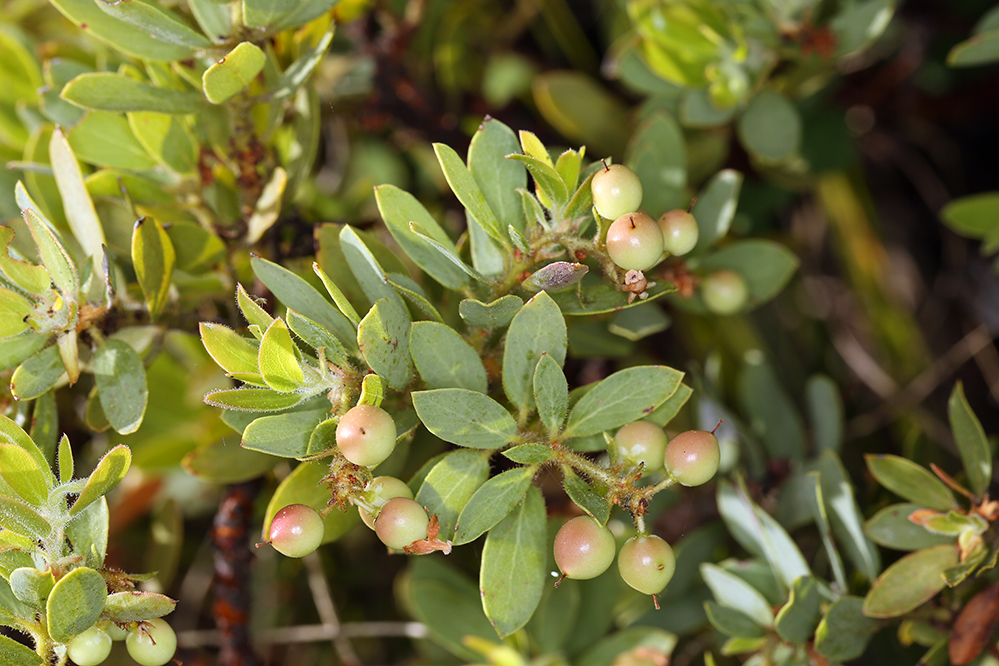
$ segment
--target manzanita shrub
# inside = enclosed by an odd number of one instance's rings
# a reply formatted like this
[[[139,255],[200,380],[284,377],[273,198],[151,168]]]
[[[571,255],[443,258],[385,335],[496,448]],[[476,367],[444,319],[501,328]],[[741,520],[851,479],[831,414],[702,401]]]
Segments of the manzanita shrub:
[[[359,510],[387,546],[414,554],[451,550],[486,536],[480,572],[483,612],[502,638],[527,625],[541,599],[547,577],[546,500],[532,482],[542,467],[559,471],[568,498],[590,518],[589,528],[564,535],[555,557],[567,578],[593,578],[607,569],[614,557],[614,538],[603,526],[616,506],[631,515],[639,540],[624,547],[623,580],[646,594],[658,595],[673,574],[673,554],[668,544],[648,532],[643,519],[656,494],[676,484],[701,485],[713,477],[719,463],[718,441],[712,433],[685,433],[668,445],[663,429],[691,396],[680,371],[664,366],[633,366],[571,391],[563,370],[569,339],[567,318],[655,306],[650,302],[676,288],[664,276],[678,260],[664,252],[663,230],[639,208],[643,185],[626,166],[612,170],[605,160],[584,166],[584,150],[566,150],[555,161],[533,133],[516,134],[498,120],[486,119],[472,140],[467,162],[445,144],[434,145],[442,171],[468,215],[472,263],[467,263],[439,223],[411,194],[390,185],[376,188],[376,201],[389,232],[423,275],[385,263],[386,254],[373,239],[346,225],[320,252],[338,252],[335,277],[313,264],[329,300],[301,277],[259,256],[251,260],[255,274],[285,306],[284,318],[272,316],[240,286],[235,296],[251,333],[246,337],[220,324],[202,323],[202,341],[214,360],[242,386],[208,393],[205,401],[224,410],[222,418],[242,431],[243,448],[302,461],[272,498],[264,534],[284,553],[290,499],[318,483],[330,489],[324,530],[303,551],[344,534]],[[458,447],[429,458],[409,484],[412,493],[383,490],[400,480],[376,476],[386,459],[406,457],[406,444],[421,425],[442,442]],[[638,216],[647,219],[655,244],[641,238],[632,247],[648,256],[637,263],[611,249],[613,227]],[[624,174],[622,187],[604,188],[598,181]],[[430,279],[445,290],[432,303]],[[345,295],[351,282],[361,287],[354,299]],[[592,454],[606,450],[611,456],[602,460]],[[743,298],[736,310],[754,305]]]
[[[34,651],[5,636],[0,636],[0,657],[10,666],[64,665],[69,657],[80,666],[101,663],[110,651],[112,640],[108,633],[112,625],[129,631],[128,642],[151,641],[149,635],[172,631],[161,617],[172,612],[177,602],[161,594],[135,590],[137,583],[150,579],[152,574],[132,574],[105,567],[110,512],[104,496],[119,484],[131,465],[129,448],[120,445],[109,450],[88,477],[75,478],[74,456],[67,437],[61,438],[56,456],[46,455],[17,424],[0,414],[0,598],[0,622],[30,636]],[[149,656],[149,648],[139,647],[135,654],[140,663],[165,664],[172,658],[176,643],[161,640],[157,654]]]
[[[756,174],[772,184],[813,191],[828,209],[843,193],[845,130],[816,94],[885,32],[895,10],[892,1],[737,3],[696,0],[597,0],[610,50],[604,71],[642,100],[635,109],[580,71],[542,72],[503,43],[490,50],[481,83],[472,76],[481,42],[508,9],[495,2],[314,0],[271,2],[53,0],[17,3],[0,27],[0,216],[0,368],[10,392],[0,396],[0,622],[22,641],[0,635],[1,663],[97,665],[110,658],[114,640],[139,664],[169,664],[180,638],[165,619],[177,602],[153,591],[152,574],[127,574],[108,565],[109,494],[132,467],[168,476],[177,466],[211,485],[269,478],[261,535],[245,544],[315,564],[314,552],[364,524],[350,538],[409,560],[392,588],[403,611],[420,623],[422,663],[662,665],[669,661],[796,666],[843,663],[864,656],[879,632],[926,649],[921,665],[984,663],[999,614],[997,504],[989,497],[993,449],[958,384],[947,406],[963,472],[887,454],[866,456],[871,484],[853,484],[838,386],[822,373],[805,378],[800,401],[791,396],[742,317],[779,295],[799,264],[784,244],[748,231],[742,173],[725,165],[736,139]],[[424,56],[447,95],[479,91],[492,103],[530,96],[539,115],[581,148],[565,149],[470,112],[458,123],[472,138],[469,150],[405,139],[418,176],[395,179],[401,160],[385,137],[356,140],[361,163],[385,158],[390,167],[364,172],[333,198],[314,174],[321,143],[332,154],[342,145],[323,134],[324,109],[346,89],[389,89],[379,68],[388,62],[392,89],[421,109],[419,93],[393,69]],[[735,362],[716,353],[677,369],[633,358],[586,384],[582,359],[629,356],[639,341],[669,327],[672,315],[743,337]],[[988,194],[956,201],[941,212],[946,223],[995,250],[997,196]],[[948,57],[954,67],[994,60],[995,10]],[[668,541],[658,533],[672,504],[707,499],[718,510]],[[90,476],[74,479],[74,453],[66,435],[91,430],[100,459]],[[572,12],[546,1],[537,9],[573,62]],[[372,183],[380,226],[365,226],[361,184]],[[345,27],[370,53],[333,43]],[[160,561],[181,557],[176,527]],[[440,214],[452,194],[460,214]]]

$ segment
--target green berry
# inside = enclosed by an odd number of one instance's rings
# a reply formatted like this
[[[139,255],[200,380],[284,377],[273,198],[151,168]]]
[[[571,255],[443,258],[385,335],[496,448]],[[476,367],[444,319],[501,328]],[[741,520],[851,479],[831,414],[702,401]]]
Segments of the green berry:
[[[581,516],[569,520],[559,530],[554,541],[554,557],[557,565],[566,577],[579,580],[591,579],[603,573],[613,562],[616,546],[614,538],[610,531],[590,516]]]
[[[382,508],[378,516],[375,520],[375,530],[378,537],[388,548],[401,549],[416,541],[426,539],[429,520],[426,510],[415,500],[403,497],[398,497],[389,500]]]
[[[614,442],[619,454],[634,464],[644,463],[643,471],[647,473],[657,471],[663,468],[663,458],[668,440],[663,429],[652,423],[645,421],[636,421],[626,425],[619,429],[615,437]]]
[[[322,517],[311,507],[301,504],[293,504],[285,507],[277,512],[271,522],[269,534],[270,544],[279,552],[289,557],[300,558],[316,550],[322,542],[324,535],[324,525]]]
[[[657,264],[663,253],[664,246],[662,232],[654,220],[644,213],[635,212],[622,215],[613,222],[608,229],[606,241],[606,250],[612,261],[623,269],[643,271]]]
[[[664,250],[673,256],[681,256],[687,254],[696,246],[699,236],[699,228],[693,215],[683,209],[674,209],[663,214],[657,221],[664,237]]]
[[[129,633],[126,639],[126,647],[131,657],[142,666],[163,666],[172,660],[176,650],[177,644],[176,636],[173,630],[165,620],[159,618],[146,621],[144,629],[140,628],[135,631]]]
[[[666,468],[683,486],[698,486],[710,480],[717,472],[720,460],[720,451],[717,438],[713,433],[701,430],[685,431],[673,438],[666,447],[664,462]]]
[[[413,498],[413,492],[406,483],[396,478],[387,476],[381,476],[373,479],[365,491],[364,498],[367,503],[379,510],[391,499],[398,497]],[[378,512],[374,516],[359,505],[358,510],[363,522],[371,529],[375,529],[374,522]]]
[[[112,650],[112,640],[108,633],[96,626],[93,626],[71,640],[67,646],[67,653],[70,659],[78,666],[96,666],[104,662]]]
[[[711,273],[701,281],[701,295],[706,307],[715,314],[724,315],[734,314],[743,308],[748,298],[748,287],[741,275],[731,270],[724,269]]]
[[[637,210],[641,203],[643,194],[641,181],[631,169],[623,165],[615,164],[598,170],[594,175],[591,181],[592,196],[594,205],[601,216],[608,219],[616,219],[626,213]]]
[[[675,572],[675,557],[672,549],[666,541],[655,535],[638,535],[628,540],[622,547],[618,555],[619,572],[623,580],[631,587],[645,594],[657,594],[665,588]]]
[[[129,633],[127,628],[123,628],[115,623],[113,622],[108,622],[105,629],[113,641],[124,641]]]
[[[357,405],[346,412],[339,420],[336,430],[336,443],[342,454],[351,462],[363,467],[373,467],[385,460],[392,452],[395,446],[397,434],[394,420],[388,412],[372,405]]]

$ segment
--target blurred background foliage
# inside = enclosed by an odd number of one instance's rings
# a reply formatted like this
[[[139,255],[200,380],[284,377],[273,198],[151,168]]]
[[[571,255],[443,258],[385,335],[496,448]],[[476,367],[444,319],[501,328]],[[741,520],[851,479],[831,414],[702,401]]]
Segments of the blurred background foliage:
[[[58,186],[49,144],[58,125],[78,158],[101,225],[120,306],[98,333],[124,341],[142,360],[148,394],[136,428],[119,428],[102,412],[99,380],[86,374],[71,386],[61,367],[33,401],[16,401],[7,385],[16,368],[46,343],[3,340],[1,410],[55,445],[56,432],[68,432],[84,469],[112,445],[127,443],[133,450],[133,472],[111,498],[111,559],[124,570],[158,570],[153,586],[181,600],[174,618],[185,664],[216,663],[218,603],[207,591],[213,557],[207,533],[235,483],[251,489],[253,526],[262,524],[267,500],[291,467],[237,447],[239,424],[224,424],[201,397],[228,384],[195,336],[198,320],[241,326],[232,296],[237,281],[268,294],[251,269],[250,251],[281,264],[321,289],[310,268],[313,257],[336,278],[339,225],[363,228],[384,262],[396,260],[373,197],[373,185],[392,184],[416,194],[455,239],[465,230],[464,213],[444,181],[430,142],[445,142],[462,154],[486,114],[536,134],[550,147],[587,147],[587,158],[612,157],[640,173],[650,214],[686,205],[696,194],[705,216],[716,199],[738,201],[736,209],[715,217],[730,240],[773,239],[792,249],[798,267],[789,285],[764,306],[732,317],[711,316],[694,300],[672,294],[637,320],[604,315],[572,323],[566,374],[580,386],[624,365],[657,361],[686,371],[696,395],[670,429],[727,421],[723,470],[744,472],[743,495],[776,516],[819,570],[830,568],[820,531],[794,510],[803,481],[828,449],[838,453],[863,515],[872,516],[892,501],[864,463],[864,454],[887,453],[956,471],[958,450],[948,419],[948,398],[957,379],[986,433],[998,433],[999,358],[993,341],[999,327],[999,280],[990,261],[997,247],[996,160],[999,72],[993,64],[997,12],[982,0],[724,2],[719,0],[351,0],[291,4],[302,13],[273,22],[213,0],[162,3],[183,20],[165,39],[140,39],[103,20],[125,7],[80,0],[1,0],[0,21],[0,218],[16,231],[11,247],[28,259],[37,256],[14,193],[19,180],[58,230],[73,228],[66,191]],[[501,658],[487,642],[462,645],[427,621],[454,601],[433,597],[439,562],[390,557],[359,529],[309,559],[288,560],[261,549],[252,573],[253,622],[266,663],[452,663]],[[714,487],[658,503],[654,529],[678,547],[681,567],[658,615],[634,598],[603,608],[609,593],[559,588],[578,623],[558,627],[559,597],[545,596],[542,615],[512,646],[546,664],[576,657],[609,627],[653,626],[681,637],[656,644],[678,665],[700,662],[723,642],[704,614],[712,575],[697,566],[753,550],[721,529]],[[133,249],[138,216],[158,220],[176,250],[166,287],[150,287]],[[877,627],[861,663],[915,663],[940,637]],[[78,77],[100,71],[156,88],[152,101],[102,108]],[[995,576],[988,574],[929,608],[931,628],[951,627],[952,612]],[[417,436],[395,473],[407,478],[436,450],[433,439]],[[448,563],[473,576],[475,554],[457,551]],[[108,96],[107,79],[93,80],[98,98],[139,100],[134,91]],[[770,257],[745,253],[746,270],[765,273]],[[841,583],[861,596],[872,576],[859,573]],[[218,81],[210,85],[209,64],[225,56]],[[91,254],[73,242],[68,249],[81,265]],[[202,86],[215,105],[189,97]],[[87,368],[89,340],[79,344]]]

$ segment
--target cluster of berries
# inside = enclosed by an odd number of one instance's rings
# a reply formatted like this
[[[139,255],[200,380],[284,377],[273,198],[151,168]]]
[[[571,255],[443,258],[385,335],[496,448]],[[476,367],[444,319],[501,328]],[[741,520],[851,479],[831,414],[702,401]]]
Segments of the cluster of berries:
[[[67,656],[78,666],[96,666],[104,662],[111,652],[113,641],[124,640],[129,654],[141,666],[163,666],[172,660],[176,651],[177,639],[173,630],[165,620],[159,618],[133,624],[127,630],[113,623],[105,622],[97,624],[72,639],[67,645]]]
[[[615,445],[620,453],[634,463],[643,464],[646,471],[662,469],[680,484],[686,486],[700,485],[713,478],[719,466],[720,452],[717,439],[712,432],[697,430],[684,432],[669,441],[661,428],[645,421],[637,421],[621,428],[615,438]],[[614,536],[608,528],[589,516],[580,516],[567,521],[557,533],[554,544],[554,559],[565,579],[593,579],[608,569],[614,559],[616,547]],[[619,574],[628,585],[645,594],[657,595],[667,586],[675,571],[675,557],[669,543],[654,534],[641,533],[625,541],[617,555]]]
[[[429,520],[426,510],[413,499],[413,493],[403,481],[393,477],[381,476],[370,481],[358,503],[358,511],[364,523],[376,532],[379,539],[390,548],[401,549],[417,541],[427,539]],[[394,450],[397,437],[396,425],[391,415],[379,407],[371,405],[358,405],[347,411],[338,422],[335,436],[338,449],[347,460],[362,467],[373,467],[384,461]],[[314,551],[322,542],[324,535],[323,519],[313,508],[302,504],[292,504],[281,509],[272,519],[268,542],[279,552],[290,557],[302,557]]]
[[[678,209],[668,211],[655,220],[639,209],[643,196],[642,184],[637,175],[626,166],[614,164],[597,171],[592,178],[591,185],[594,207],[601,216],[613,221],[607,231],[606,242],[607,254],[616,265],[630,272],[625,284],[640,284],[643,291],[647,284],[643,275],[638,274],[658,264],[668,256],[682,256],[692,251],[699,240],[699,225],[690,211]],[[748,287],[743,277],[733,270],[721,269],[704,276],[700,283],[701,297],[709,311],[723,315],[733,314],[743,308],[749,295]]]

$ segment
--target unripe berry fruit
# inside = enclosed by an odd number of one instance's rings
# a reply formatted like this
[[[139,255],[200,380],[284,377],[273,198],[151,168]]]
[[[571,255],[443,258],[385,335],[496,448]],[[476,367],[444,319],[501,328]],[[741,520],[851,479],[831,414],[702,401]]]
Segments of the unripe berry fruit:
[[[685,431],[673,438],[666,447],[664,462],[666,468],[683,486],[698,486],[710,480],[717,472],[720,460],[720,451],[717,438],[713,433],[701,430]]]
[[[724,315],[734,314],[744,307],[748,297],[748,287],[743,277],[734,271],[725,269],[711,273],[701,281],[701,295],[706,307],[715,314]]]
[[[632,212],[619,217],[609,226],[606,241],[606,250],[612,261],[625,270],[636,270],[643,271],[655,265],[660,260],[664,248],[662,231],[653,219],[644,213]]]
[[[699,236],[699,228],[693,215],[686,210],[674,209],[663,214],[657,221],[664,237],[664,250],[673,256],[681,256],[687,254],[696,246]]]
[[[126,639],[126,647],[131,657],[142,666],[163,666],[172,660],[176,650],[177,642],[176,636],[173,630],[165,620],[158,618],[148,621],[144,632],[140,629],[130,633]]]
[[[406,483],[394,477],[381,476],[373,479],[366,489],[364,498],[367,503],[379,510],[391,499],[398,497],[413,498],[413,492]],[[359,515],[364,523],[371,529],[375,529],[374,523],[377,513],[373,515],[360,506],[358,506]]]
[[[324,525],[322,517],[311,507],[301,504],[293,504],[285,507],[277,512],[271,522],[269,534],[270,544],[279,552],[289,557],[300,558],[316,550],[322,542],[324,535]]]
[[[581,580],[590,579],[604,573],[613,561],[616,547],[614,538],[610,531],[590,516],[581,516],[569,520],[559,529],[554,542],[554,556],[556,564],[566,577]]]
[[[600,215],[605,218],[614,220],[626,213],[637,210],[641,203],[643,194],[641,181],[631,169],[623,165],[615,164],[598,170],[594,175],[591,181],[591,187],[593,203]]]
[[[395,446],[397,434],[394,420],[388,412],[372,405],[357,405],[346,412],[338,422],[336,430],[336,443],[341,452],[350,462],[365,467],[372,467],[384,461],[392,452]]]
[[[415,500],[403,497],[398,497],[389,500],[382,508],[378,516],[375,520],[375,530],[378,537],[388,548],[401,549],[411,544],[415,541],[426,539],[429,520],[426,510]]]
[[[104,628],[113,641],[124,641],[129,633],[127,628],[123,628],[113,622],[109,622]]]
[[[104,662],[112,650],[112,640],[108,633],[94,625],[71,640],[67,646],[67,653],[70,659],[78,666],[96,666]]]
[[[635,421],[624,426],[617,432],[614,441],[620,455],[635,464],[644,463],[643,473],[658,471],[663,468],[663,458],[668,441],[664,431],[658,425],[645,421]]]
[[[645,594],[657,594],[664,589],[672,577],[675,570],[675,557],[672,549],[666,541],[655,535],[638,535],[628,540],[622,547],[618,555],[618,566],[621,577],[631,587]]]

